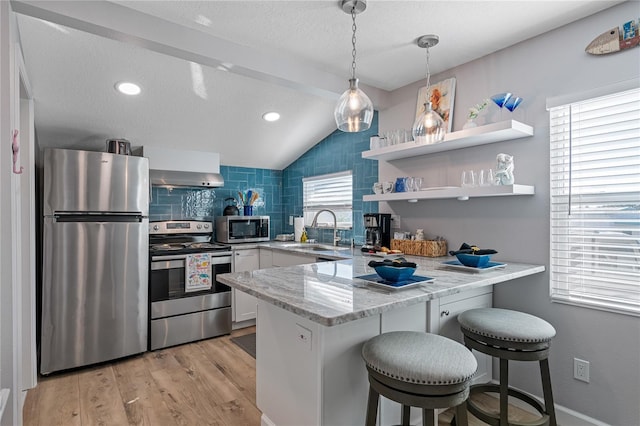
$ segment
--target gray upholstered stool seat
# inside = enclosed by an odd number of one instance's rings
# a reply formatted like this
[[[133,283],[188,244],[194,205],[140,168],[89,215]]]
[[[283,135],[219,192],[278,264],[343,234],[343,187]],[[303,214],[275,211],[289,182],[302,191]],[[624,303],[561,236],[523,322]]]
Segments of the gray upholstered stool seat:
[[[475,405],[472,401],[468,401],[469,411],[481,420],[491,425],[498,426],[521,425],[517,422],[508,423],[508,396],[522,400],[537,410],[542,415],[538,422],[527,422],[526,425],[556,425],[548,361],[550,343],[556,333],[554,327],[544,320],[529,314],[510,310],[494,308],[482,308],[465,311],[457,317],[467,347],[500,359],[500,385],[489,384],[471,386],[471,394],[486,392],[500,392],[500,416],[486,412]],[[535,399],[508,386],[508,360],[525,361],[539,361],[543,388],[544,406]]]
[[[434,409],[441,408],[456,407],[456,415],[457,425],[467,425],[466,402],[468,397],[470,382],[477,368],[476,358],[462,345],[445,337],[426,333],[406,331],[400,331],[381,334],[367,341],[362,348],[362,355],[369,373],[370,386],[366,425],[376,425],[379,394],[402,404],[402,425],[409,425],[410,406],[423,408],[423,424],[430,425],[434,423]]]

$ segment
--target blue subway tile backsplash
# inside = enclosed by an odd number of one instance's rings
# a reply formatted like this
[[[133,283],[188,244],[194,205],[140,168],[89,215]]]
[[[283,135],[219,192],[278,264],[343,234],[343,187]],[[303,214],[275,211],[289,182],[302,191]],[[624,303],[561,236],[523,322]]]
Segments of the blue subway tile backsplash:
[[[312,176],[348,170],[353,171],[353,207],[354,229],[339,232],[343,241],[350,241],[353,237],[358,245],[364,243],[363,212],[378,212],[378,202],[362,202],[362,196],[370,193],[374,182],[378,180],[378,169],[376,161],[362,159],[361,152],[369,149],[369,138],[378,132],[378,115],[376,111],[370,130],[359,133],[345,133],[337,130],[321,141],[282,171],[276,170],[226,166],[221,166],[220,170],[225,182],[222,188],[190,188],[176,187],[172,188],[153,186],[150,203],[150,221],[191,219],[214,221],[216,216],[221,216],[225,206],[229,204],[228,197],[239,201],[238,191],[244,194],[249,190],[261,194],[253,206],[253,215],[266,215],[271,217],[271,239],[282,233],[293,233],[293,228],[287,219],[291,216],[302,216],[302,177]],[[309,229],[310,237],[326,243],[332,240],[332,230],[323,230],[319,233]]]
[[[362,197],[366,194],[371,194],[373,185],[378,179],[378,166],[377,161],[363,159],[360,154],[369,148],[370,137],[378,133],[378,113],[376,112],[369,130],[358,133],[347,133],[337,130],[313,147],[294,162],[283,171],[284,216],[302,216],[303,201],[302,186],[302,178],[307,177],[343,171],[352,170],[353,178],[353,229],[339,232],[343,241],[349,241],[353,238],[357,244],[364,244],[363,212],[378,212],[378,202],[363,202]],[[332,242],[332,230],[309,230],[309,238],[316,238],[321,242],[328,243]],[[286,219],[283,233],[293,233],[293,228]]]

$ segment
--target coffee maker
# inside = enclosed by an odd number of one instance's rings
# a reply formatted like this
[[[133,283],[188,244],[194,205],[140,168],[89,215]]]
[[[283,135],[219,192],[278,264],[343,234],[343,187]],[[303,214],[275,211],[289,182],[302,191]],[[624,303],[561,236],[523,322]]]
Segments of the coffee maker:
[[[365,240],[365,244],[362,248],[363,251],[378,250],[382,247],[390,248],[391,238],[391,214],[371,213],[364,213]]]

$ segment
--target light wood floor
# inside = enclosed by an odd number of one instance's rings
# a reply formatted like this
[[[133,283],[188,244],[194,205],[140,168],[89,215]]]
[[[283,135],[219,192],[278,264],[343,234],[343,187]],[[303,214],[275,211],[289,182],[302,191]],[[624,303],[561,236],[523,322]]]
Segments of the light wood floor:
[[[233,332],[231,336],[225,336],[147,353],[122,360],[68,373],[54,374],[48,377],[40,377],[37,387],[27,393],[23,414],[25,426],[149,425],[158,426],[183,425],[259,425],[261,413],[256,407],[255,370],[255,360],[231,341],[230,337],[256,332],[254,327]]]
[[[81,426],[98,425],[105,426],[138,425],[163,426],[184,425],[259,426],[261,413],[256,406],[255,360],[229,339],[256,331],[255,327],[233,331],[232,336],[225,336],[152,352],[97,366],[40,378],[36,388],[28,391],[23,412],[25,426]],[[510,414],[516,414],[519,420],[536,418],[521,410],[510,407]],[[439,416],[439,426],[449,425],[453,413],[445,412]],[[486,424],[469,414],[470,426],[481,426]],[[495,398],[485,397],[482,405],[497,406]]]

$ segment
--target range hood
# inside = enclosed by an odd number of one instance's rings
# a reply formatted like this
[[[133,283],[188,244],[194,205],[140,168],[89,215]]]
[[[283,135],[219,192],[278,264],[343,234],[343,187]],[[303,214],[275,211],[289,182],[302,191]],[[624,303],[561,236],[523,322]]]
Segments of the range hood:
[[[222,175],[218,173],[208,173],[189,171],[155,170],[150,168],[149,175],[150,180],[153,185],[166,186],[187,186],[210,187],[221,187],[225,184]]]
[[[219,154],[210,152],[181,150],[143,146],[136,154],[149,158],[149,173],[150,181],[153,185],[166,186],[199,187],[210,188],[224,186],[224,180],[220,172]]]

